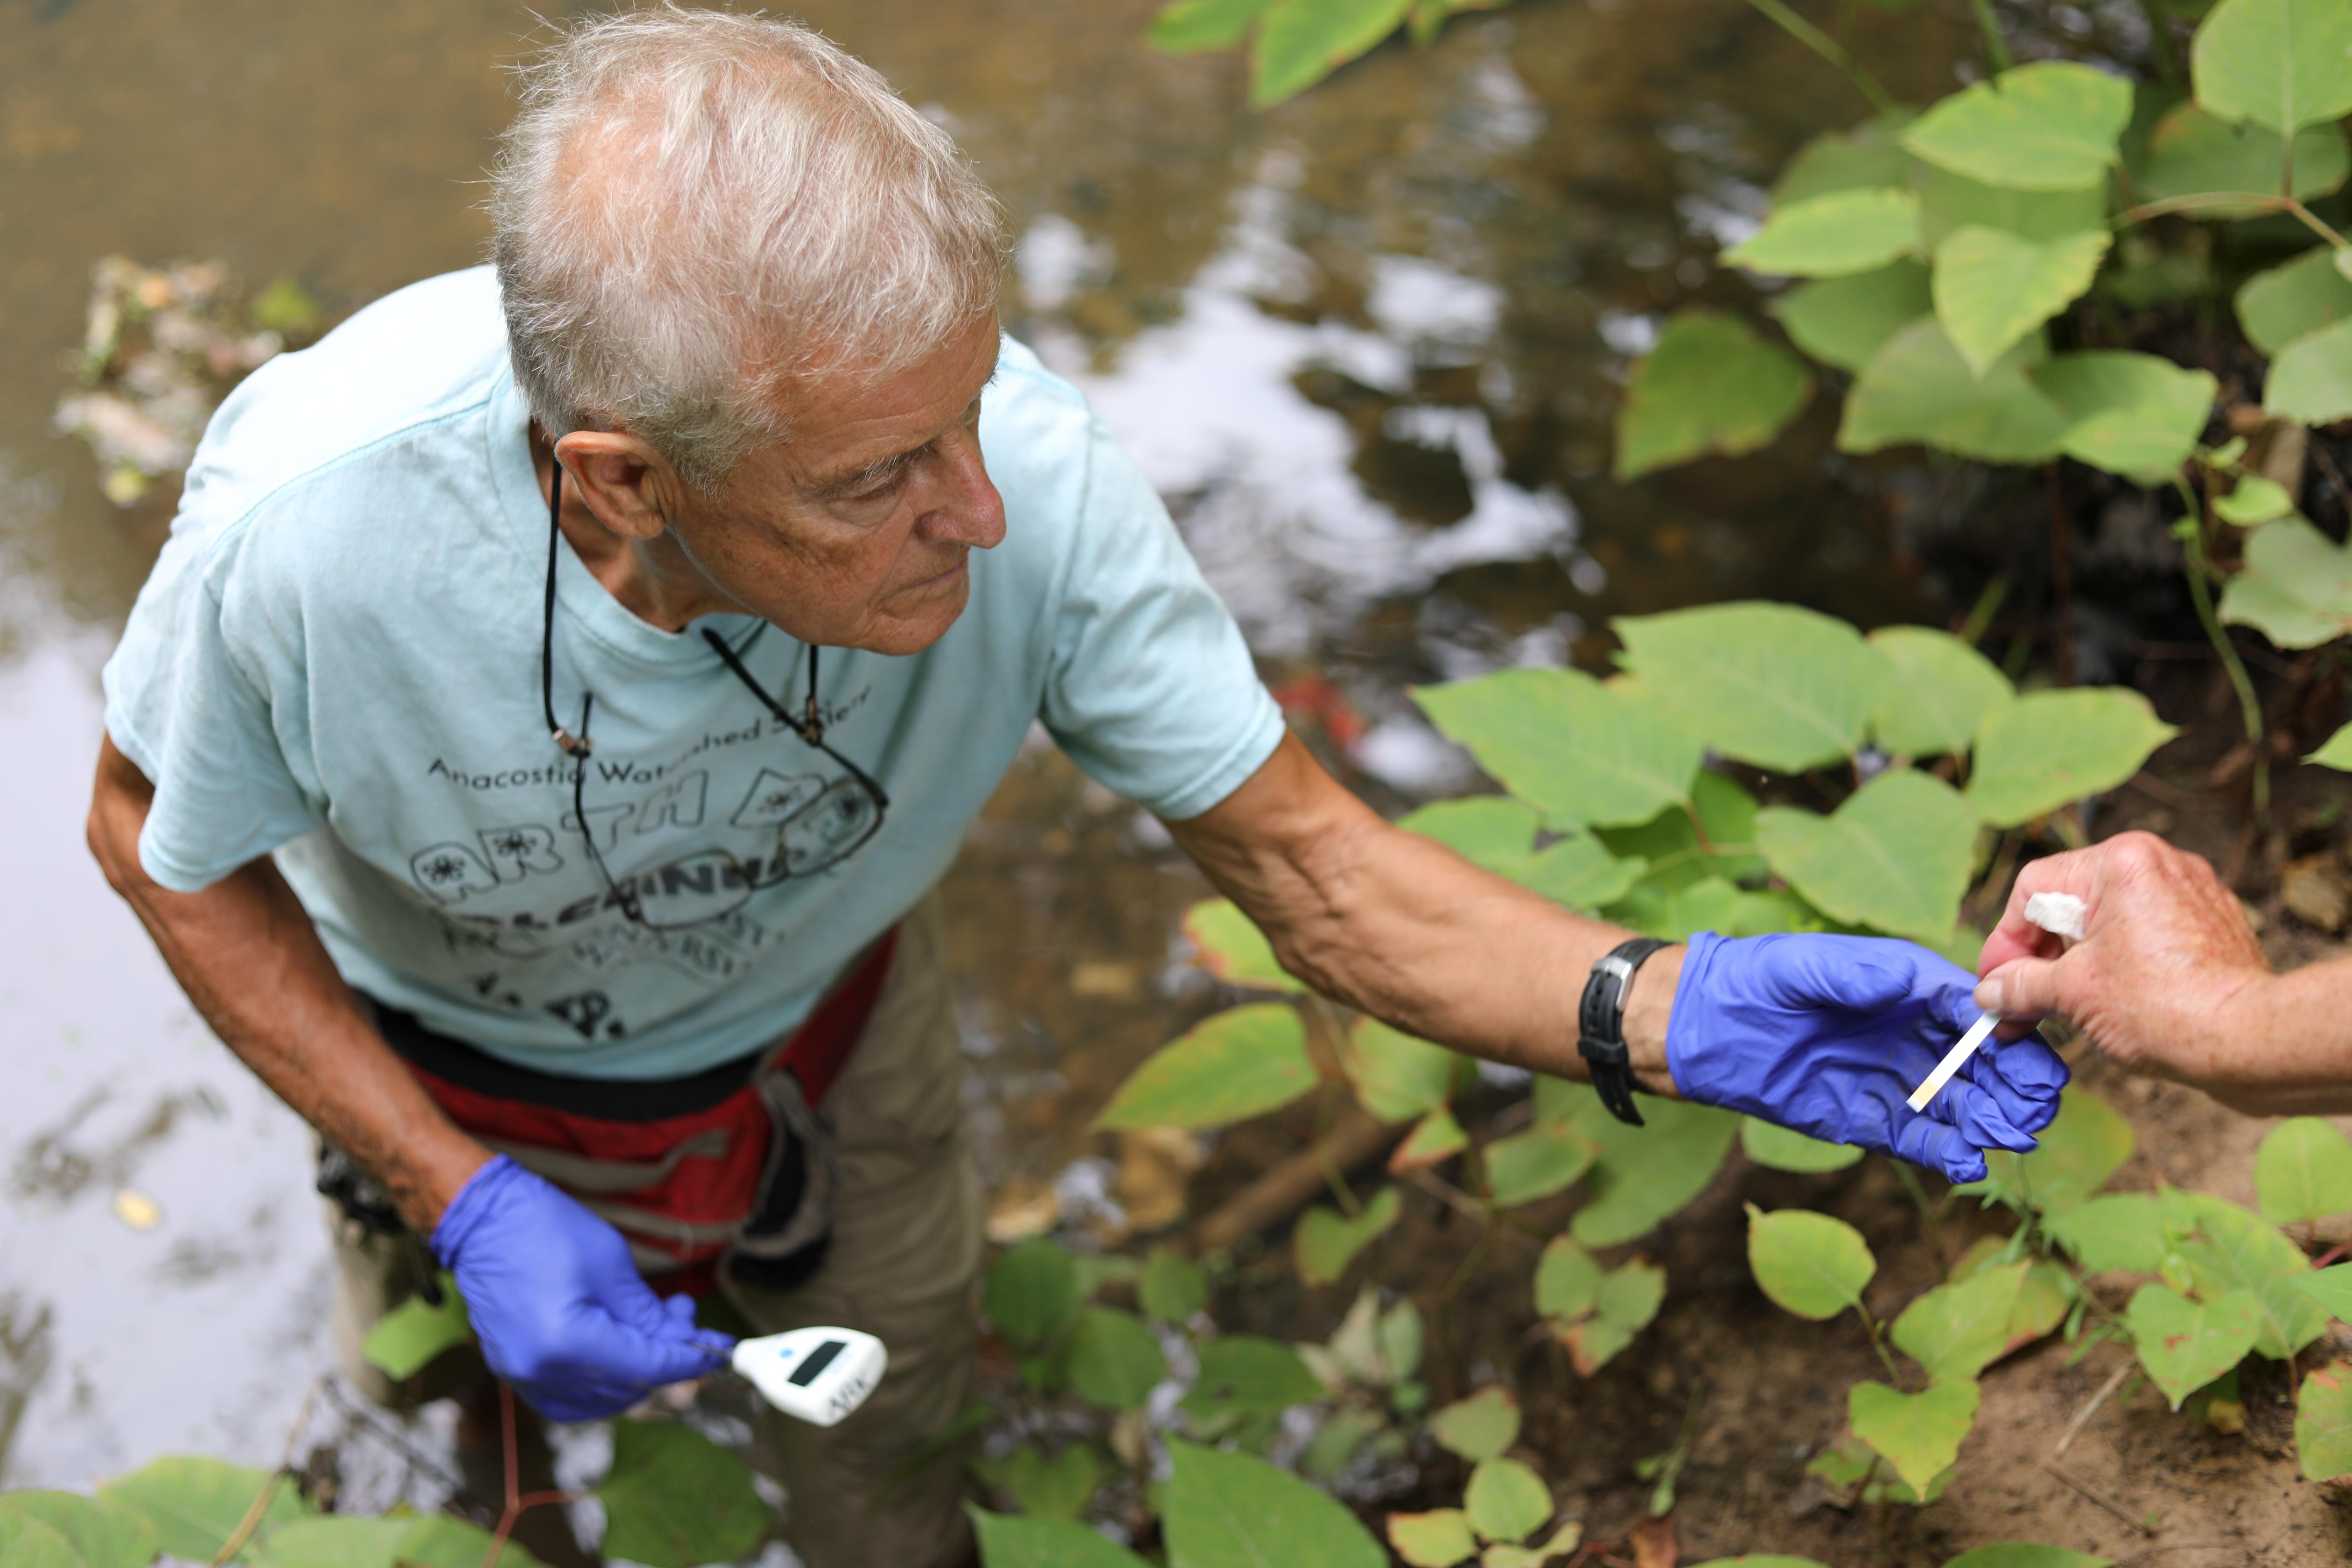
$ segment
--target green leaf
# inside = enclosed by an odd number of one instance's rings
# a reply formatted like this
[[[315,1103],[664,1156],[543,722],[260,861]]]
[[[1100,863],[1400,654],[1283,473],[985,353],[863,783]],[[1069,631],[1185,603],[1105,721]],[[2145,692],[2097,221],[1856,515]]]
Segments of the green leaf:
[[[402,1568],[483,1568],[493,1539],[491,1532],[473,1523],[442,1515],[415,1519],[394,1550],[393,1561]],[[544,1568],[535,1556],[509,1541],[499,1551],[495,1568]]]
[[[1918,197],[1907,190],[1883,188],[1842,191],[1774,208],[1768,222],[1752,237],[1723,253],[1722,262],[1759,273],[1810,278],[1840,278],[1868,272],[1918,250],[1921,242]]]
[[[1634,827],[1596,829],[1596,837],[1615,854],[1646,862],[1640,886],[1666,893],[1713,879],[1732,882],[1762,879],[1767,868],[1752,848],[1757,802],[1746,790],[1719,773],[1701,771],[1690,794],[1698,822],[1695,828],[1690,811],[1677,805]],[[1703,845],[1697,828],[1705,829]]]
[[[1035,1447],[1019,1447],[1000,1459],[978,1458],[972,1462],[972,1470],[1011,1497],[1024,1515],[1074,1521],[1082,1513],[1107,1473],[1106,1464],[1087,1444],[1069,1443],[1050,1456]]]
[[[1200,952],[1199,963],[1223,983],[1242,988],[1304,994],[1307,987],[1282,969],[1265,936],[1231,900],[1218,899],[1201,901],[1188,909],[1181,922],[1183,932]]]
[[[1534,808],[1508,795],[1480,795],[1438,802],[1420,807],[1396,821],[1396,827],[1437,840],[1475,865],[1507,877],[1531,859],[1543,819]],[[1465,730],[1477,740],[1458,740],[1476,755],[1481,745],[1497,745],[1507,752],[1527,742],[1511,728],[1510,698],[1522,695],[1538,701],[1531,688],[1549,687],[1549,680],[1512,682],[1486,690],[1487,678],[1456,685],[1417,689],[1415,695],[1426,711],[1435,712],[1431,701],[1465,716]],[[1549,676],[1553,671],[1510,671],[1514,675]]]
[[[2224,622],[2253,626],[2281,648],[2295,649],[2317,647],[2352,630],[2352,546],[2338,546],[2304,519],[2290,517],[2265,524],[2245,538],[2243,570],[2224,585],[2219,614]],[[2347,321],[2347,349],[2352,351],[2352,321]]]
[[[2352,1262],[2294,1278],[2294,1285],[2334,1318],[2352,1322]]]
[[[1424,1117],[1390,1155],[1389,1169],[1395,1173],[1433,1166],[1461,1152],[1470,1143],[1466,1133],[1449,1110],[1440,1109]]]
[[[1861,1292],[1875,1273],[1875,1259],[1859,1232],[1843,1221],[1811,1210],[1792,1209],[1769,1213],[1748,1205],[1748,1259],[1759,1286],[1777,1304],[1800,1317],[1824,1321],[1862,1304]]]
[[[740,1456],[681,1425],[623,1418],[613,1422],[614,1457],[610,1471],[593,1492],[607,1514],[602,1554],[656,1568],[692,1568],[698,1564],[734,1563],[749,1556],[767,1534],[773,1521],[752,1486],[751,1469]]]
[[[7,1568],[82,1568],[81,1560],[72,1542],[59,1531],[28,1513],[0,1511],[0,1564]]]
[[[2011,1325],[2032,1266],[2024,1261],[1982,1271],[1963,1281],[1939,1286],[1914,1300],[1896,1320],[1891,1331],[1895,1344],[1925,1367],[1933,1384],[1973,1379],[2011,1347]]]
[[[2352,771],[2352,723],[2340,728],[2316,750],[2304,758],[2305,762],[2345,771]]]
[[[1970,1550],[1951,1560],[1943,1568],[2112,1568],[2111,1561],[2087,1553],[2043,1544],[2022,1542],[1994,1542]]]
[[[968,1505],[966,1509],[976,1529],[982,1568],[1144,1568],[1143,1560],[1075,1520],[999,1515]]]
[[[1537,852],[1513,879],[1568,907],[1581,910],[1596,909],[1623,896],[1640,879],[1647,868],[1644,860],[1617,858],[1593,834],[1577,833],[1559,839]]]
[[[2102,1194],[2048,1215],[2044,1223],[2048,1233],[2075,1257],[2087,1274],[2115,1271],[2154,1272],[2160,1268],[2170,1246],[2164,1234],[2160,1204],[2147,1193]]]
[[[239,1526],[256,1497],[272,1481],[272,1473],[204,1458],[171,1457],[156,1459],[135,1472],[100,1485],[98,1497],[143,1515],[156,1528],[164,1553],[208,1563]],[[306,1510],[291,1486],[277,1485],[256,1535],[305,1516]]]
[[[1979,1386],[1971,1381],[1938,1384],[1917,1394],[1906,1394],[1875,1381],[1857,1384],[1849,1392],[1849,1419],[1855,1435],[1884,1457],[1906,1486],[1925,1496],[1936,1479],[1956,1462],[1960,1446],[1974,1425],[1980,1401]]]
[[[275,1531],[248,1556],[257,1568],[394,1568],[403,1543],[416,1521],[410,1518],[364,1518],[327,1516],[296,1521]],[[478,1568],[482,1554],[477,1551],[472,1568]]]
[[[1589,1377],[1631,1344],[1635,1336],[1654,1320],[1664,1301],[1667,1282],[1664,1269],[1635,1258],[1610,1271],[1599,1283],[1590,1317],[1562,1326],[1555,1321],[1553,1330],[1568,1349],[1578,1373]]]
[[[1088,1307],[1080,1312],[1071,1337],[1066,1365],[1071,1384],[1087,1401],[1108,1409],[1123,1411],[1139,1408],[1166,1373],[1166,1364],[1158,1344],[1141,1320],[1130,1312],[1102,1307]]]
[[[1167,1446],[1174,1469],[1166,1489],[1162,1512],[1171,1568],[1386,1568],[1387,1555],[1349,1509],[1316,1489],[1259,1458],[1171,1439]]]
[[[1237,46],[1274,0],[1176,0],[1161,8],[1151,22],[1147,37],[1151,47],[1167,53],[1182,54],[1220,50]]]
[[[464,1303],[452,1275],[444,1270],[438,1277],[442,1300],[439,1305],[428,1305],[421,1295],[411,1295],[377,1320],[362,1339],[362,1358],[395,1380],[407,1379],[448,1349],[470,1342],[473,1337]]]
[[[1761,448],[1801,414],[1811,392],[1812,379],[1801,361],[1734,318],[1702,310],[1684,310],[1669,320],[1653,351],[1633,368],[1618,426],[1614,475],[1620,481],[1706,455],[1738,456]]]
[[[2277,353],[2265,387],[2264,412],[2273,416],[2294,419],[2308,425],[2326,425],[2352,416],[2352,321],[2337,321],[2293,341]]]
[[[2308,1373],[2302,1383],[2295,1422],[2295,1443],[2303,1472],[2309,1480],[2325,1481],[2352,1474],[2352,1364],[2340,1361]]]
[[[1419,1310],[1410,1299],[1402,1300],[1381,1314],[1375,1325],[1374,1342],[1391,1384],[1413,1377],[1420,1369],[1425,1341],[1425,1329]]]
[[[1482,768],[1557,827],[1640,823],[1688,798],[1703,751],[1703,741],[1648,697],[1621,692],[1578,670],[1511,669],[1458,683],[1412,689],[1412,698],[1442,732],[1468,750]]]
[[[1471,1532],[1468,1516],[1462,1510],[1446,1509],[1414,1514],[1392,1512],[1385,1521],[1389,1542],[1404,1562],[1415,1568],[1446,1568],[1477,1553],[1477,1544]]]
[[[2196,32],[2190,53],[2196,100],[2208,111],[2226,121],[2250,120],[2282,134],[2341,117],[2352,109],[2352,14],[2337,0],[2221,0]]]
[[[2238,319],[2248,338],[2265,354],[2275,356],[2298,338],[2352,315],[2352,285],[2336,267],[2334,247],[2323,245],[2305,251],[2292,260],[2253,276],[2239,289],[2234,300]]]
[[[1402,1200],[1396,1187],[1383,1187],[1356,1217],[1349,1217],[1328,1206],[1318,1205],[1306,1210],[1294,1233],[1295,1261],[1303,1282],[1312,1287],[1338,1280],[1359,1252],[1395,1224]]]
[[[2073,62],[2037,62],[2009,70],[1990,82],[1979,82],[1931,107],[1902,134],[1902,144],[1919,158],[1972,179],[2026,191],[2060,191],[2100,186],[2118,157],[2118,138],[2131,121],[2132,91],[2130,83]]]
[[[2352,1142],[2332,1123],[2318,1117],[2300,1117],[2283,1121],[2265,1137],[2256,1155],[2255,1176],[2260,1213],[2273,1225],[2286,1225],[2352,1211]]]
[[[1752,1162],[1771,1169],[1800,1173],[1829,1173],[1848,1168],[1861,1160],[1865,1151],[1851,1145],[1828,1143],[1748,1116],[1741,1121],[1740,1136],[1744,1152]]]
[[[1587,1086],[1572,1085],[1569,1101],[1575,1106],[1574,1125],[1601,1145],[1601,1152],[1587,1178],[1588,1197],[1571,1221],[1571,1235],[1589,1248],[1613,1246],[1642,1237],[1690,1202],[1711,1182],[1737,1134],[1738,1118],[1730,1112],[1675,1100],[1645,1100],[1641,1107],[1647,1126],[1636,1129],[1615,1121]]]
[[[1499,1208],[1510,1208],[1562,1191],[1580,1178],[1594,1164],[1599,1146],[1574,1128],[1537,1127],[1488,1143],[1483,1152],[1488,1197]]]
[[[1325,1388],[1291,1346],[1257,1336],[1229,1333],[1203,1342],[1199,1350],[1199,1373],[1194,1386],[1180,1404],[1187,1412],[1204,1416],[1227,1413],[1273,1413],[1325,1397]]]
[[[1984,184],[1920,161],[1913,166],[1913,185],[1921,196],[1924,241],[1930,253],[1957,229],[1971,225],[2004,229],[2038,241],[2106,226],[2108,216],[2105,189],[2097,186],[2062,192],[2026,191]]]
[[[1956,637],[1925,626],[1895,626],[1874,630],[1869,637],[1894,675],[1872,720],[1872,733],[1881,748],[1897,756],[1929,756],[1967,750],[1986,717],[2014,700],[2014,686],[1991,661]]]
[[[146,1568],[161,1550],[160,1533],[142,1512],[117,1501],[64,1491],[31,1489],[0,1494],[0,1516],[11,1514],[37,1521],[64,1537],[79,1561],[75,1568]]]
[[[1792,605],[1748,602],[1716,605],[1657,615],[1617,617],[1612,625],[1625,645],[1627,668],[1660,700],[1686,716],[1707,743],[1736,759],[1788,773],[1843,760],[1858,749],[1890,676],[1885,661],[1846,622]]]
[[[1864,453],[1906,442],[1919,442],[1966,457],[1999,463],[2037,463],[2059,453],[2069,425],[2063,410],[2028,378],[2027,370],[2046,356],[2046,347],[2038,335],[2019,343],[1980,376],[1974,373],[1935,319],[1924,319],[1896,332],[1861,372],[1847,399],[1836,445],[1844,452]]]
[[[1013,1245],[994,1263],[986,1282],[983,1305],[989,1320],[1006,1341],[1024,1352],[1033,1352],[1059,1336],[1071,1321],[1082,1301],[1075,1265],[1068,1252],[1045,1238],[1032,1238]]]
[[[2255,527],[2293,513],[2294,500],[2284,487],[2257,475],[2241,474],[2231,492],[2215,500],[2212,504],[2214,513],[2223,521],[2241,527]]]
[[[1170,1245],[1154,1246],[1146,1259],[1138,1286],[1139,1301],[1152,1317],[1174,1325],[1183,1325],[1206,1306],[1208,1296],[1207,1276],[1200,1265]]]
[[[1551,1496],[1541,1478],[1524,1463],[1506,1457],[1482,1459],[1474,1468],[1465,1492],[1465,1509],[1474,1528],[1485,1539],[1516,1543],[1526,1540],[1549,1519],[1553,1511]]]
[[[1350,1027],[1339,1057],[1342,1067],[1363,1109],[1383,1122],[1399,1122],[1422,1117],[1446,1105],[1461,1057],[1450,1050],[1407,1035],[1368,1016]]]
[[[2150,134],[2148,161],[2139,176],[2135,196],[2142,202],[2214,193],[2276,194],[2286,164],[2284,140],[2274,131],[2246,123],[2231,124],[2190,103],[2182,103],[2166,113]],[[2343,132],[2332,124],[2309,126],[2296,133],[2294,149],[2294,195],[2299,198],[2321,197],[2342,186],[2352,169]],[[2258,216],[2260,207],[2216,205],[2196,207],[2200,218],[2230,219]]]
[[[1506,1389],[1491,1385],[1437,1411],[1429,1418],[1429,1435],[1441,1447],[1473,1464],[1502,1455],[1516,1442],[1521,1427],[1521,1415],[1517,1401]]]
[[[2206,1302],[2192,1302],[2163,1284],[2143,1284],[2131,1298],[2126,1321],[2136,1343],[2140,1363],[2176,1411],[2189,1394],[2235,1367],[2253,1347],[2259,1330],[2261,1308],[2251,1291],[2234,1291]]]
[[[2124,688],[2076,688],[2031,693],[1988,717],[1979,731],[1965,802],[1982,821],[1996,826],[2016,826],[2071,802],[2118,785],[2135,774],[2150,753],[2179,731],[2156,718],[2145,698]]]
[[[1235,1122],[1280,1108],[1310,1090],[1317,1081],[1298,1015],[1284,1003],[1250,1004],[1214,1015],[1147,1059],[1118,1089],[1095,1124],[1099,1128],[1212,1127]]]
[[[1892,768],[1875,776],[1826,817],[1796,808],[1774,806],[1758,813],[1757,843],[1771,868],[1816,907],[1835,919],[1931,942],[1951,932],[1972,866],[1978,826],[1958,793],[1940,780],[1908,768]]]
[[[1775,209],[1788,207],[1832,192],[1902,184],[1911,161],[1896,141],[1914,117],[1907,110],[1881,114],[1848,132],[1825,132],[1807,142],[1783,169],[1770,192]]]
[[[1365,53],[1402,25],[1412,0],[1280,0],[1266,14],[1253,47],[1250,100],[1253,107],[1265,108],[1288,98],[1322,79],[1338,67]]]
[[[1928,269],[1917,262],[1906,259],[1866,272],[1808,282],[1777,298],[1769,307],[1791,340],[1803,352],[1818,361],[1849,372],[1859,372],[1896,331],[1932,311]]]
[[[2326,1315],[2294,1282],[2311,1272],[2308,1258],[2291,1240],[2254,1214],[2210,1194],[2191,1194],[2187,1198],[2197,1217],[2198,1239],[2182,1241],[2178,1253],[2189,1270],[2195,1294],[2208,1300],[2242,1290],[2251,1293],[2261,1310],[2260,1333],[2253,1348],[2267,1358],[2284,1360],[2326,1332]]]
[[[2189,458],[2210,414],[2219,384],[2210,373],[2182,369],[2159,357],[2135,353],[2103,351],[2061,355],[2030,369],[2031,379],[2063,409],[2070,423],[2062,445],[2064,453],[2095,468],[2147,484],[2164,483]]]
[[[2018,1206],[2056,1213],[2085,1200],[2129,1158],[2136,1142],[2129,1123],[2107,1104],[2079,1086],[2063,1089],[2058,1117],[2038,1135],[2037,1149],[2021,1156],[2003,1151],[1987,1151],[1988,1178],[1953,1189],[1962,1194],[1979,1194]]]
[[[2013,346],[2088,289],[2111,240],[2103,228],[2037,243],[2000,228],[1969,225],[1952,233],[1937,247],[1931,289],[1937,318],[1972,374],[1981,378]]]
[[[1568,1236],[1554,1237],[1540,1255],[1534,1279],[1535,1302],[1538,1313],[1548,1318],[1577,1319],[1591,1313],[1594,1309],[1605,1272],[1591,1254]]]
[[[1696,1568],[1826,1568],[1822,1564],[1812,1559],[1786,1554],[1769,1553],[1756,1553],[1729,1558],[1719,1558],[1699,1565]]]

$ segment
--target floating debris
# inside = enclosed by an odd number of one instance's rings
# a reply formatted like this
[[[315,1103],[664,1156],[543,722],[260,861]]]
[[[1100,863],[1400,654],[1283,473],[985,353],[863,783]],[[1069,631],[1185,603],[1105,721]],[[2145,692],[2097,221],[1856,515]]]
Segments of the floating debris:
[[[115,1216],[129,1228],[142,1232],[152,1230],[161,1223],[162,1212],[156,1199],[135,1188],[125,1186],[115,1191],[111,1205]]]

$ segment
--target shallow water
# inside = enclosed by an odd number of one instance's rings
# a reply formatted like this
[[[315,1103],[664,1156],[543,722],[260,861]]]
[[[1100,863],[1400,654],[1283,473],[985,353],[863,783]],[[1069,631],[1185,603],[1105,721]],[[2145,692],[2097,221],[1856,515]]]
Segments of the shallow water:
[[[1021,235],[1012,325],[1087,389],[1177,510],[1193,546],[1276,679],[1319,675],[1370,726],[1337,760],[1384,805],[1468,783],[1466,766],[1412,717],[1403,683],[1601,653],[1607,616],[1750,594],[1802,600],[1870,622],[1940,612],[1861,482],[1822,458],[1830,429],[1820,406],[1767,458],[1621,488],[1606,479],[1610,419],[1625,366],[1669,308],[1745,298],[1709,261],[1761,208],[1760,181],[1805,134],[1860,112],[1844,84],[1735,0],[1542,0],[1456,23],[1426,55],[1394,47],[1270,114],[1242,108],[1238,60],[1156,58],[1139,41],[1151,6],[1125,0],[827,0],[797,12],[870,59],[960,138],[1003,197]],[[122,512],[100,497],[88,455],[48,432],[97,258],[218,258],[253,285],[290,275],[338,311],[480,253],[477,180],[508,107],[501,70],[533,24],[521,6],[436,0],[368,8],[257,0],[16,0],[0,63],[0,805],[21,870],[0,920],[0,1134],[7,1220],[0,1234],[0,1481],[77,1486],[162,1452],[201,1449],[269,1462],[305,1386],[327,1365],[325,1258],[299,1127],[208,1036],[80,848],[79,820],[99,731],[95,673],[168,517],[154,501]],[[1155,826],[1041,752],[1021,762],[947,889],[982,1147],[993,1174],[1052,1177],[1088,1213],[1107,1174],[1084,1121],[1129,1066],[1214,999],[1176,959],[1175,916],[1202,889]],[[1972,43],[1958,3],[1891,20],[1859,6],[1864,55],[1904,97],[1942,91]]]

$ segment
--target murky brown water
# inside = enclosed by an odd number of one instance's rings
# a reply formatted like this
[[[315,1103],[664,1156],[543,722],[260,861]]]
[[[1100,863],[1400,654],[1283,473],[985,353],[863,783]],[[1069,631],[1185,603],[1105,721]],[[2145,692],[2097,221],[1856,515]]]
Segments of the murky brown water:
[[[1737,0],[1539,0],[1457,23],[1426,55],[1394,47],[1271,114],[1244,110],[1238,60],[1155,58],[1139,45],[1150,0],[828,0],[798,7],[953,129],[1003,195],[1024,236],[1012,323],[1088,391],[1166,494],[1275,677],[1321,674],[1370,725],[1344,763],[1384,805],[1466,783],[1462,763],[1412,718],[1402,684],[1581,653],[1610,614],[1753,594],[1802,600],[1870,622],[1935,612],[1933,589],[1896,555],[1865,491],[1822,461],[1830,427],[1821,407],[1767,458],[1620,488],[1606,479],[1610,423],[1625,363],[1665,309],[1743,293],[1709,258],[1759,207],[1761,181],[1804,135],[1858,112],[1845,85]],[[100,496],[87,453],[48,434],[96,258],[217,258],[251,283],[290,275],[338,311],[480,253],[476,181],[508,109],[501,73],[532,24],[520,5],[433,0],[361,7],[258,0],[0,0],[0,799],[18,870],[0,922],[0,1144],[9,1221],[0,1237],[0,1477],[11,1485],[78,1484],[158,1452],[198,1447],[263,1458],[328,1349],[319,1321],[327,1289],[298,1127],[206,1036],[79,850],[79,816],[98,735],[94,674],[167,519],[159,503],[121,512]],[[983,1143],[995,1172],[1047,1177],[1092,1151],[1084,1119],[1130,1064],[1213,1000],[1172,958],[1175,914],[1203,889],[1151,825],[1043,752],[1019,763],[948,887]],[[1864,55],[1903,97],[1941,92],[1973,41],[1958,0],[1894,18],[1856,6]]]

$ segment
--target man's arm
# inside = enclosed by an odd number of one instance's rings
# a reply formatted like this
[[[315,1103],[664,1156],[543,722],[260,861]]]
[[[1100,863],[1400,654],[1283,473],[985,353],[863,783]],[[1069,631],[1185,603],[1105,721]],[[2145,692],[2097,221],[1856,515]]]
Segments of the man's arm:
[[[201,892],[187,895],[163,887],[146,874],[138,858],[138,840],[154,793],[149,781],[108,739],[102,743],[88,827],[89,845],[113,889],[131,905],[194,1005],[222,1039],[291,1108],[377,1176],[417,1234],[429,1236],[445,1207],[491,1154],[446,1119],[365,1018],[293,893],[269,859],[257,859]]]
[[[2193,1085],[2242,1113],[2266,1115],[2352,1111],[2352,961],[2341,960],[2273,975],[2238,901],[2203,858],[2135,831],[2089,848],[2036,859],[2021,873],[2003,918],[1984,946],[1978,1001],[1986,1010],[2021,1019],[2056,1014],[2078,1026],[2104,1054],[2134,1071]],[[2085,940],[2069,946],[2025,921],[2025,901],[2042,891],[2068,893],[2085,901]]]

